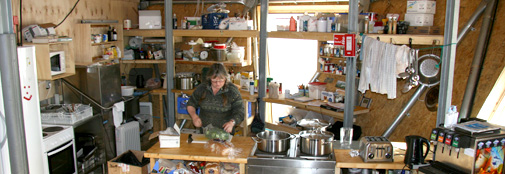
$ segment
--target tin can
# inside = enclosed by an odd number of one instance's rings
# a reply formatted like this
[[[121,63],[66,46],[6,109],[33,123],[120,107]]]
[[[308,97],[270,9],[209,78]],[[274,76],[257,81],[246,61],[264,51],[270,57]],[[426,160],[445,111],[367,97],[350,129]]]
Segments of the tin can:
[[[106,34],[102,34],[102,41],[104,42],[108,42],[109,38],[108,40],[108,35]]]
[[[94,43],[100,43],[102,40],[102,38],[100,34],[95,34],[97,35],[93,35],[94,39]]]
[[[123,21],[123,29],[128,30],[132,29],[131,28],[131,20],[127,19]]]

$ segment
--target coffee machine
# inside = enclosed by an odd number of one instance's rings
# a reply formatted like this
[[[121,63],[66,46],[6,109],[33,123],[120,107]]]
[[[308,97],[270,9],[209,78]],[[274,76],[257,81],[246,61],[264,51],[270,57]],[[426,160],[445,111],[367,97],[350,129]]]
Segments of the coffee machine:
[[[412,169],[414,165],[420,165],[425,164],[425,159],[428,154],[430,150],[430,145],[429,140],[420,136],[412,135],[405,137],[407,148],[404,160],[404,162],[408,167]],[[425,149],[424,147],[426,147],[426,151]]]

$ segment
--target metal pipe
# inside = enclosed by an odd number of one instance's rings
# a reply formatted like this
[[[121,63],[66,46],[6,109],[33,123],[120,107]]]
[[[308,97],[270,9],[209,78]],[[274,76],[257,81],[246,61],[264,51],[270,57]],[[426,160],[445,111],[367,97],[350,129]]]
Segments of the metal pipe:
[[[61,79],[61,81],[69,87],[69,89],[70,89],[76,92],[85,98],[91,101],[91,103],[92,103],[99,107],[103,110],[108,110],[113,108],[113,106],[107,108],[101,105],[96,101],[89,96],[83,92],[81,91],[76,87],[72,84],[66,80],[65,79]]]
[[[165,0],[164,8],[165,10],[165,25],[166,23],[165,32],[165,37],[166,35],[165,43],[167,47],[165,52],[166,58],[166,76],[165,80],[167,83],[167,87],[165,99],[168,102],[164,102],[163,107],[167,112],[164,112],[165,116],[167,116],[168,120],[167,127],[174,125],[175,121],[175,95],[170,90],[174,88],[174,81],[173,81],[175,70],[175,65],[173,55],[174,55],[173,28],[173,14],[172,16],[173,0]],[[165,128],[160,128],[163,129]],[[168,112],[168,116],[167,115]]]
[[[11,172],[14,173],[29,173],[28,165],[26,144],[21,97],[21,89],[19,75],[19,69],[17,57],[16,40],[15,34],[0,34],[0,43],[5,43],[0,48],[0,64],[3,98],[4,107],[6,119],[6,129],[8,141],[9,152]]]
[[[482,24],[475,52],[473,61],[471,66],[470,75],[469,75],[463,99],[459,116],[459,119],[463,118],[467,118],[471,115],[474,100],[475,96],[475,91],[477,87],[481,72],[483,63],[487,52],[487,47],[489,43],[492,28],[497,7],[497,0],[490,0],[484,13],[483,16]]]
[[[437,116],[436,127],[444,122],[445,114],[451,105],[453,84],[454,70],[456,50],[457,45],[451,45],[457,42],[457,35],[459,15],[460,0],[447,0],[446,3],[445,29],[444,32],[444,43],[445,47],[441,58],[443,63],[441,65],[440,87],[439,96],[439,107],[437,112]]]
[[[263,102],[263,99],[266,95],[266,77],[267,73],[266,68],[266,63],[267,36],[267,26],[268,4],[268,0],[261,0],[260,29],[260,45],[259,54],[260,52],[259,59],[259,76],[258,93],[259,101],[260,117],[263,122],[265,122],[266,112],[266,104],[264,100]]]
[[[352,128],[353,124],[355,96],[356,89],[355,85],[356,61],[356,56],[351,57],[346,57],[347,65],[346,64],[347,69],[346,80],[346,88],[345,95],[344,118],[343,123],[343,127],[348,128]],[[349,0],[349,9],[348,22],[349,27],[348,34],[359,34],[358,25],[358,0]],[[357,42],[355,42],[354,47],[357,48]]]
[[[394,130],[407,114],[414,105],[419,97],[428,89],[428,86],[423,84],[421,84],[412,96],[407,103],[403,108],[399,114],[390,126],[382,135],[383,136],[387,138],[391,135]]]
[[[487,7],[488,0],[482,0],[481,2],[466,24],[464,25],[459,34],[458,37],[457,41],[459,45],[460,42],[463,38],[468,32],[472,26],[477,20]]]

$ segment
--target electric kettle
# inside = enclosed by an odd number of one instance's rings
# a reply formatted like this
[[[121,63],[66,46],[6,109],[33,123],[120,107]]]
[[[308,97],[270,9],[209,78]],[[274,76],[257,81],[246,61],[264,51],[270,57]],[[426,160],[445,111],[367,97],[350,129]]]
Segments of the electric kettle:
[[[430,149],[430,145],[429,141],[425,138],[421,137],[422,136],[410,135],[412,136],[407,136],[405,137],[407,148],[404,160],[404,163],[410,167],[412,167],[412,165],[420,164],[424,163],[424,161]],[[427,146],[426,151],[424,151],[424,147],[423,149],[424,144]]]

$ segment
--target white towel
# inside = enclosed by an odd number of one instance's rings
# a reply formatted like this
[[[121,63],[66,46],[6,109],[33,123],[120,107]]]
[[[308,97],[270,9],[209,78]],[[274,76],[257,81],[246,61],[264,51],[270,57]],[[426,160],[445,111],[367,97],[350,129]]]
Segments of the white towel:
[[[397,52],[396,53],[396,73],[397,75],[403,72],[405,72],[405,70],[408,66],[408,61],[410,49],[408,46],[404,45],[403,45],[399,47]]]
[[[120,126],[123,120],[124,104],[124,102],[122,101],[114,104],[112,113],[113,117],[114,124],[116,128]]]

